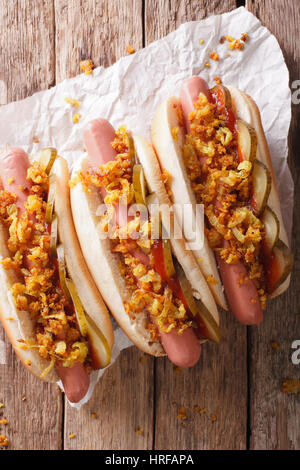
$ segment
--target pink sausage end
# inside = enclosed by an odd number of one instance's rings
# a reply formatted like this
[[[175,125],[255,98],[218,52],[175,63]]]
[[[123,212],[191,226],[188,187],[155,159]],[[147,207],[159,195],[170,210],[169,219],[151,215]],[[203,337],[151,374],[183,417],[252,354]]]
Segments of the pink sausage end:
[[[83,137],[86,148],[89,156],[89,160],[91,167],[95,169],[99,166],[114,160],[116,155],[116,151],[112,148],[111,144],[115,138],[115,133],[114,129],[110,123],[105,119],[100,118],[92,121],[88,123],[83,132]]]
[[[24,150],[19,148],[12,147],[4,149],[0,152],[0,169],[1,179],[4,189],[17,195],[17,205],[21,211],[24,211],[24,205],[27,199],[29,190],[31,185],[27,178],[27,170],[30,165],[28,156]]]
[[[201,346],[192,328],[188,328],[180,335],[173,329],[168,333],[161,333],[160,336],[161,342],[171,362],[178,366],[183,368],[190,367],[194,366],[198,361],[200,357],[201,351]]]
[[[57,368],[59,376],[63,384],[66,395],[68,399],[71,403],[78,403],[86,394],[88,390],[90,382],[89,376],[86,371],[82,363],[76,362],[72,368],[63,367],[62,363],[58,363]]]
[[[238,321],[246,325],[257,325],[261,323],[263,319],[263,315],[258,294],[257,289],[253,281],[249,279],[246,267],[240,262],[234,266],[227,263],[219,256],[217,256],[221,276],[230,309]]]
[[[209,89],[206,81],[198,76],[193,76],[188,79],[184,81],[180,89],[179,95],[182,107],[183,113],[186,129],[189,134],[190,130],[190,122],[188,118],[189,113],[194,110],[194,105],[198,100],[200,93],[204,93],[208,98]]]

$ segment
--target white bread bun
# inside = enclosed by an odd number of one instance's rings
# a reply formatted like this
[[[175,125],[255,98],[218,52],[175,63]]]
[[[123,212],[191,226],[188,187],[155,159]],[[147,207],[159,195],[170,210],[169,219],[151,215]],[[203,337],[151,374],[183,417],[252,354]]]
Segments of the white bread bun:
[[[227,86],[231,95],[233,108],[235,115],[251,125],[256,131],[258,143],[257,152],[257,159],[263,163],[269,170],[272,176],[272,182],[271,189],[268,201],[268,205],[274,212],[279,220],[280,226],[279,238],[289,247],[288,237],[284,225],[281,210],[277,185],[271,157],[261,121],[261,116],[258,107],[252,98],[235,87],[231,86]],[[285,281],[276,289],[270,297],[273,298],[281,294],[289,287],[290,279],[290,274]]]
[[[157,158],[152,146],[148,142],[147,140],[141,137],[135,136],[134,141],[138,157],[143,167],[145,176],[150,192],[156,194],[161,208],[162,226],[168,227],[169,216],[171,220],[171,226],[176,224],[176,214],[168,210],[172,205],[164,184],[163,185],[160,166]],[[174,254],[184,271],[186,276],[192,287],[195,297],[201,300],[211,313],[219,325],[219,316],[217,307],[214,298],[202,273],[191,251],[186,249],[186,243],[184,237],[180,238],[170,238],[171,245]]]
[[[94,322],[105,337],[111,350],[114,342],[114,337],[112,325],[107,309],[95,284],[84,259],[76,233],[73,221],[70,201],[69,172],[67,162],[59,156],[54,163],[52,171],[55,175],[56,184],[55,213],[58,219],[58,226],[59,238],[64,248],[65,259],[69,276],[73,280],[78,295],[86,313]],[[98,355],[102,358],[101,363],[103,367],[107,362],[107,355],[106,350],[103,345],[103,349],[97,351]]]
[[[182,150],[185,139],[185,131],[184,126],[180,126],[179,118],[177,110],[180,105],[180,100],[176,97],[170,97],[159,106],[155,113],[152,126],[152,137],[153,145],[158,155],[162,167],[168,171],[173,176],[170,185],[174,202],[180,204],[190,203],[195,207],[196,199],[189,180],[182,156]],[[278,218],[280,225],[280,231],[279,238],[289,247],[287,234],[283,223],[277,186],[271,158],[268,147],[262,124],[259,110],[252,98],[236,88],[231,86],[226,86],[230,92],[234,111],[237,116],[250,124],[256,131],[258,142],[257,155],[257,159],[264,163],[270,171],[272,176],[272,183],[271,190],[268,201],[268,206],[274,211]],[[198,251],[194,251],[197,260],[204,275],[207,276],[210,269],[214,277],[220,282],[220,278],[215,274],[216,264],[214,254],[206,239],[203,249],[204,254],[201,256]],[[216,300],[219,305],[225,308],[223,301],[224,297],[223,291],[220,293],[221,288],[219,282],[217,286],[209,285],[212,290]],[[278,287],[270,297],[271,298],[278,296],[288,288],[290,281],[290,274],[285,281]],[[174,128],[178,129],[177,139],[173,139],[172,132]],[[198,227],[198,230],[203,230],[203,227]]]
[[[177,110],[180,109],[180,102],[179,98],[173,96],[164,101],[156,110],[154,116],[152,124],[152,142],[159,159],[162,168],[168,171],[171,176],[170,187],[172,194],[172,202],[177,205],[191,204],[195,214],[196,200],[194,193],[191,187],[189,179],[182,156],[182,150],[185,139],[185,134],[184,127],[180,126],[178,114]],[[193,251],[195,257],[204,277],[212,276],[216,282],[208,284],[216,301],[222,308],[227,309],[224,291],[220,278],[214,254],[208,243],[206,236],[204,234],[204,226],[202,220],[197,227],[198,232],[204,235],[204,239],[203,248]],[[172,135],[172,129],[178,129],[176,140]],[[179,214],[177,214],[179,220]],[[196,215],[194,216],[196,221]]]
[[[156,356],[161,356],[165,354],[159,341],[152,342],[150,333],[145,327],[148,320],[147,314],[142,312],[137,314],[137,318],[134,323],[125,311],[123,302],[130,301],[131,293],[125,283],[125,281],[120,274],[119,267],[121,254],[115,253],[111,253],[111,245],[109,239],[102,239],[102,231],[100,225],[101,216],[97,214],[98,205],[103,203],[100,193],[96,188],[92,188],[90,192],[86,192],[80,182],[71,188],[71,204],[74,223],[83,255],[95,282],[112,314],[121,327],[131,340],[138,347],[146,353]],[[86,171],[88,168],[88,161],[86,157],[77,161],[74,166],[72,176],[76,175],[78,171]]]
[[[83,254],[94,280],[111,312],[121,327],[134,344],[144,352],[157,356],[166,355],[159,341],[153,342],[148,331],[145,326],[149,320],[147,312],[133,313],[135,320],[131,319],[124,309],[124,303],[130,299],[131,293],[119,271],[120,254],[111,252],[111,241],[107,238],[103,238],[103,233],[100,224],[101,216],[97,214],[97,209],[103,202],[100,192],[94,186],[90,192],[85,191],[80,181],[71,190],[71,203],[74,222]],[[171,240],[172,248],[178,261],[181,265],[191,285],[196,297],[200,298],[219,324],[219,319],[217,307],[198,266],[192,254],[184,249],[184,240]],[[160,168],[152,147],[146,140],[140,137],[134,137],[136,151],[144,170],[145,177],[150,191],[155,192],[158,198],[159,204],[170,204],[161,176]],[[89,166],[88,159],[84,157],[76,163],[72,173],[75,179],[78,171],[86,171]],[[161,219],[165,217],[164,212]]]

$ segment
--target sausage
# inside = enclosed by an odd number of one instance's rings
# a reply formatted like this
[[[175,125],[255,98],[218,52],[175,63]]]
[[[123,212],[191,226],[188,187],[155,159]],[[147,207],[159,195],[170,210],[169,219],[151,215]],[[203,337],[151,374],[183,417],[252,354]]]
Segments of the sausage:
[[[240,261],[233,265],[230,265],[217,256],[221,277],[231,311],[239,322],[248,325],[252,325],[262,323],[263,315],[257,290],[254,282],[248,276],[246,266]],[[197,102],[200,93],[204,93],[209,99],[209,92],[207,83],[201,78],[197,76],[193,76],[183,83],[180,90],[180,98],[184,120],[188,133],[190,130],[190,122],[188,118],[189,113],[194,110],[193,103]],[[200,160],[200,165],[204,162]],[[224,246],[227,244],[223,241]]]
[[[83,137],[86,148],[88,152],[89,158],[90,163],[92,168],[96,169],[99,165],[108,163],[110,161],[115,160],[116,152],[111,145],[115,138],[115,131],[112,125],[105,119],[101,118],[90,121],[88,124],[87,124],[83,132]]]
[[[255,325],[261,323],[263,317],[258,294],[256,287],[252,280],[249,279],[247,270],[245,266],[241,261],[236,264],[229,264],[224,261],[221,256],[217,255],[218,264],[222,280],[231,310],[240,323],[247,325]]]
[[[180,335],[173,329],[168,333],[164,333],[160,332],[160,336],[161,342],[171,362],[178,366],[183,368],[187,367],[191,367],[195,365],[198,361],[201,353],[201,346],[194,332],[193,328],[188,328]]]
[[[188,134],[191,129],[190,125],[190,121],[188,118],[189,113],[194,110],[194,105],[198,100],[200,92],[209,97],[209,89],[206,81],[198,76],[193,76],[185,81],[181,86],[179,95],[182,108],[185,127]]]
[[[89,388],[90,383],[90,379],[88,374],[82,363],[78,362],[75,362],[72,368],[68,367],[64,367],[60,361],[56,368],[59,376],[63,384],[66,395],[68,399],[71,403],[78,403],[86,394]]]
[[[25,204],[30,190],[31,184],[27,177],[27,171],[30,165],[28,156],[22,149],[13,147],[3,150],[0,154],[0,173],[3,186],[6,191],[13,192],[17,195],[16,205],[21,215],[25,211]],[[81,400],[86,393],[89,386],[89,377],[83,365],[78,362],[71,368],[64,368],[60,362],[57,367],[58,373],[63,383],[66,395],[71,402],[77,402]],[[27,267],[30,267],[30,260],[25,260]],[[34,222],[34,215],[32,219]]]
[[[103,165],[114,159],[117,153],[111,144],[115,138],[115,131],[111,124],[106,119],[100,118],[88,123],[83,132],[84,143],[88,152],[90,165],[95,170],[101,165]],[[129,220],[133,219],[133,217],[128,215],[127,210],[127,205],[120,203],[115,209],[116,223],[122,226],[126,225]],[[143,251],[138,249],[135,249],[130,251],[132,255],[140,260],[144,265],[149,265],[150,261],[148,256]],[[103,200],[107,194],[104,188],[100,188],[101,196],[102,194]]]
[[[27,170],[29,166],[29,160],[27,155],[22,148],[13,148],[3,149],[0,155],[0,169],[1,179],[5,190],[16,194],[17,198],[17,206],[22,214],[25,210],[24,205],[27,199],[31,185],[30,181],[27,178]]]
[[[84,141],[89,157],[89,162],[93,169],[110,161],[116,157],[116,151],[112,148],[111,143],[115,137],[115,133],[113,128],[107,120],[103,119],[97,119],[90,122],[84,130]],[[195,334],[193,328],[189,328],[180,335],[174,330],[169,333],[164,333],[160,331],[160,335],[161,341],[166,353],[171,361],[175,364],[181,367],[190,367],[197,363],[199,359],[201,350],[201,346]],[[149,264],[144,258],[146,255],[138,250],[135,250],[130,253],[141,260],[145,264]]]

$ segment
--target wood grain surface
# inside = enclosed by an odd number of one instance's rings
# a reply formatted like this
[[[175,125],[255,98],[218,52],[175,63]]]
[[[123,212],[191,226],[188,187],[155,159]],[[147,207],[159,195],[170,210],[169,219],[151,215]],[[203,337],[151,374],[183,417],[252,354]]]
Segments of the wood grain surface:
[[[290,289],[283,295],[269,302],[264,321],[260,327],[250,329],[250,342],[249,346],[250,358],[250,424],[251,432],[250,449],[300,449],[300,395],[287,395],[281,392],[281,384],[284,379],[300,379],[299,365],[293,365],[291,358],[293,341],[300,338],[300,279],[299,275],[300,263],[300,252],[298,244],[300,237],[300,223],[299,219],[300,207],[300,162],[299,158],[300,144],[300,105],[294,105],[290,132],[289,161],[295,184],[295,203],[292,241],[295,263]],[[275,35],[279,42],[284,54],[290,73],[290,83],[300,78],[300,53],[299,43],[300,7],[299,3],[287,0],[263,0],[259,2],[252,0],[247,0],[247,8],[255,14]],[[276,350],[270,346],[272,342],[276,342],[280,349]],[[288,22],[282,19],[288,17]]]
[[[237,2],[234,0],[184,0],[145,0],[145,35],[146,45],[155,40],[159,39],[177,28],[184,22],[191,21],[200,20],[210,15],[223,13],[227,11],[230,11],[236,7]]]
[[[56,57],[56,79],[57,83],[65,78],[74,76],[80,72],[79,64],[81,60],[92,59],[95,65],[107,67],[126,54],[126,45],[130,45],[135,49],[142,48],[143,34],[142,0],[87,0],[54,0],[55,7]]]
[[[53,5],[51,0],[44,0],[38,3],[27,1],[19,1],[13,2],[0,0],[0,61],[1,65],[0,78],[6,85],[6,90],[0,87],[0,103],[8,102],[24,98],[39,90],[44,90],[54,84],[54,73],[55,57],[53,53],[54,47],[54,20]],[[9,437],[10,449],[60,449],[62,445],[62,396],[57,387],[43,383],[27,372],[14,353],[8,341],[6,347],[6,365],[0,365],[0,402],[6,406],[0,409],[0,417],[6,417],[9,422],[7,426],[0,425],[0,434],[4,433]],[[0,339],[4,341],[4,334],[1,327],[0,332]],[[42,48],[44,54],[39,54]],[[19,115],[16,119],[23,118]],[[22,396],[27,399],[22,401]]]
[[[295,180],[296,201],[293,240],[295,267],[290,290],[286,294],[270,303],[262,326],[248,329],[236,323],[229,313],[222,312],[221,323],[224,339],[220,346],[205,344],[200,362],[193,369],[179,371],[166,359],[155,360],[144,355],[135,348],[122,352],[115,364],[106,371],[91,400],[78,411],[70,407],[55,385],[44,384],[27,373],[6,342],[6,365],[0,365],[0,402],[6,405],[0,409],[0,417],[8,417],[8,426],[0,425],[0,432],[8,436],[11,449],[294,449],[300,449],[300,396],[282,394],[280,385],[284,379],[299,379],[299,366],[293,366],[291,360],[291,342],[300,337],[299,324],[299,285],[300,253],[296,242],[299,238],[300,132],[300,105],[294,105],[290,138],[290,162]],[[242,3],[232,0],[45,0],[34,2],[30,0],[0,0],[0,104],[23,98],[36,91],[45,89],[79,73],[79,62],[83,59],[92,59],[95,65],[108,66],[126,54],[126,44],[138,49],[172,31],[184,22],[231,10]],[[291,75],[291,81],[300,79],[300,49],[298,45],[300,17],[299,3],[291,0],[247,0],[247,7],[276,35],[283,50]],[[180,420],[177,415],[183,406],[186,419]],[[271,341],[278,343],[279,350],[272,348]],[[3,332],[0,328],[0,339],[5,340]]]

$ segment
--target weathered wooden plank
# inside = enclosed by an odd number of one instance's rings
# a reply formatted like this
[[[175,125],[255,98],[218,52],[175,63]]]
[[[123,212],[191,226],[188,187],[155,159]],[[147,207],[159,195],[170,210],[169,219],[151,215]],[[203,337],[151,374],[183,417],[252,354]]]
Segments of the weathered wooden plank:
[[[145,0],[145,35],[146,45],[155,40],[160,38],[179,27],[180,24],[189,21],[200,20],[208,16],[221,13],[232,10],[236,7],[236,0],[227,0],[220,2],[220,0]]]
[[[250,405],[251,409],[250,418],[251,434],[250,445],[251,449],[300,449],[300,397],[295,395],[287,395],[281,392],[281,384],[284,379],[300,379],[299,366],[292,364],[291,357],[292,352],[291,345],[293,341],[300,338],[300,320],[299,316],[300,290],[300,251],[296,240],[299,240],[300,230],[299,212],[300,208],[300,162],[299,158],[300,152],[300,108],[299,104],[293,106],[293,116],[289,140],[290,164],[295,183],[295,197],[294,226],[292,238],[295,263],[290,289],[287,293],[271,302],[267,310],[263,324],[257,329],[251,329],[250,370]],[[283,51],[290,73],[291,84],[300,77],[300,58],[299,35],[300,11],[298,2],[291,0],[278,0],[274,2],[270,0],[247,0],[247,8],[257,16],[271,31],[278,39]],[[276,350],[270,346],[272,341],[276,342],[280,349]]]
[[[218,346],[208,344],[204,345],[202,357],[198,365],[190,370],[185,370],[178,374],[170,362],[166,360],[156,360],[156,404],[155,449],[245,449],[247,440],[247,334],[246,329],[233,320],[230,314],[223,313],[221,319],[223,334],[222,343]],[[202,19],[208,15],[221,13],[233,9],[236,5],[236,1],[187,1],[173,0],[166,2],[159,0],[154,1],[146,0],[145,5],[145,36],[146,44],[165,35],[186,21]],[[186,421],[177,418],[179,407],[184,407],[187,417]],[[202,413],[198,410],[207,409]]]
[[[65,449],[150,449],[152,445],[153,427],[153,358],[148,358],[144,363],[140,362],[142,355],[136,348],[123,352],[115,364],[107,371],[96,389],[91,401],[78,412],[66,404],[65,417]],[[56,59],[57,81],[79,73],[79,61],[90,57],[96,65],[109,66],[126,53],[125,47],[129,44],[136,49],[142,47],[142,0],[121,1],[93,0],[86,2],[55,0],[56,20]],[[90,413],[98,413],[98,418],[94,419]],[[140,427],[144,431],[140,434],[136,432]],[[77,436],[73,439],[69,438],[70,433]]]
[[[202,352],[202,356],[197,366],[179,372],[167,359],[156,361],[156,406],[155,449],[199,449],[203,450],[222,449],[245,449],[247,436],[247,370],[246,329],[233,320],[230,313],[224,313],[221,318],[221,325],[223,337],[220,345],[204,344]],[[180,420],[180,407],[184,407],[187,420]]]
[[[91,0],[87,1],[77,0],[55,0],[56,26],[56,71],[57,83],[67,77],[74,76],[80,72],[79,64],[81,60],[92,59],[96,66],[108,66],[126,54],[126,46],[130,45],[135,49],[139,49],[142,45],[143,28],[142,23],[142,0],[133,0],[127,1],[117,0],[113,1],[105,0]]]
[[[0,5],[0,19],[1,25],[0,50],[1,60],[0,79],[4,81],[8,86],[7,102],[18,100],[28,96],[37,91],[49,88],[54,82],[55,72],[54,65],[55,61],[54,48],[54,25],[53,0],[41,0],[38,4],[27,0],[13,2],[6,0],[1,0]]]
[[[0,100],[1,104],[26,97],[36,91],[48,88],[54,81],[54,25],[53,4],[52,0],[44,0],[37,3],[26,0],[13,2],[5,0],[0,0],[0,61],[1,65],[0,76]],[[7,417],[9,422],[7,426],[0,425],[0,434],[4,433],[9,437],[9,449],[61,449],[62,396],[56,385],[44,384],[27,372],[13,352],[7,341],[6,348],[6,365],[0,365],[0,402],[4,403],[5,407],[0,409],[0,417]],[[5,340],[4,333],[0,327],[0,339]],[[27,400],[21,400],[25,396]]]
[[[151,449],[153,438],[153,401],[154,397],[153,390],[154,375],[153,370],[153,358],[144,355],[134,347],[122,352],[115,364],[107,370],[96,388],[91,400],[78,411],[66,404],[65,417],[65,449],[83,449],[87,450],[94,449]],[[76,434],[73,439],[68,438],[72,433]],[[97,413],[96,419],[91,415]]]

